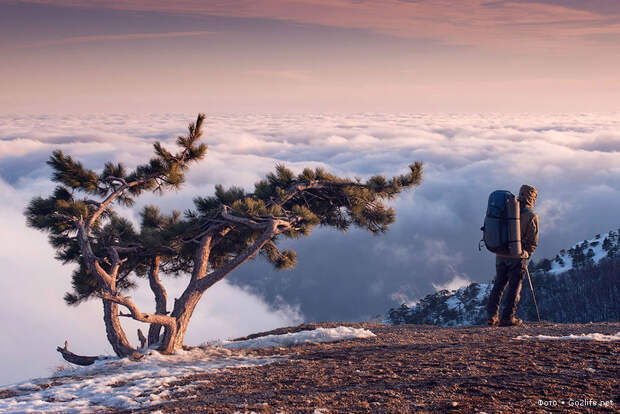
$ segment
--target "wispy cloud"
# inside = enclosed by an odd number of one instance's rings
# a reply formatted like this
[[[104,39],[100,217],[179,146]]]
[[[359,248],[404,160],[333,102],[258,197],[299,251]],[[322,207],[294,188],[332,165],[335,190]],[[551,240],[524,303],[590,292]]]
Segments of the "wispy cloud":
[[[150,33],[139,33],[117,34],[82,36],[67,37],[58,39],[46,40],[29,46],[45,46],[62,45],[84,43],[110,41],[138,40],[145,39],[150,39],[173,38],[184,37],[205,36],[214,34],[216,32],[208,31],[190,31],[186,32],[172,32]]]
[[[466,276],[457,274],[449,281],[445,283],[441,284],[437,284],[433,283],[432,285],[437,291],[446,290],[453,291],[465,286],[469,285],[472,281],[467,278]]]
[[[385,34],[403,37],[429,38],[451,44],[529,47],[559,46],[574,47],[568,40],[581,40],[585,43],[593,43],[591,35],[620,33],[620,25],[607,10],[607,15],[590,10],[571,8],[570,3],[562,4],[539,1],[507,1],[465,0],[456,2],[445,0],[419,0],[414,2],[398,0],[365,1],[343,0],[264,0],[260,1],[242,0],[231,2],[203,2],[192,0],[180,0],[173,2],[161,0],[87,0],[83,1],[67,0],[31,0],[32,2],[64,6],[97,7],[130,10],[146,10],[170,13],[186,13],[248,18],[261,18],[309,24],[369,30]]]

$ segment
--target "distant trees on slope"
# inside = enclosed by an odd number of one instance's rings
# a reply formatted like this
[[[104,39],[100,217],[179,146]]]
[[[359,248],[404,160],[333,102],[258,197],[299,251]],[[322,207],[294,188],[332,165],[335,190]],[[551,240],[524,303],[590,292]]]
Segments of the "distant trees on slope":
[[[562,323],[581,323],[607,321],[620,321],[620,254],[602,259],[598,264],[584,264],[561,274],[555,275],[540,271],[532,274],[532,279],[542,319]],[[518,314],[527,320],[536,321],[536,313],[530,292],[525,285],[522,292],[523,299],[519,305]]]
[[[544,320],[561,323],[581,323],[607,321],[620,321],[620,277],[620,255],[616,253],[612,256],[604,258],[597,264],[586,264],[556,275],[549,273],[544,261],[535,266],[535,270],[531,275],[541,316]],[[390,309],[388,313],[388,321],[394,324],[404,323],[442,325],[485,324],[487,319],[486,310],[490,285],[474,283],[455,292],[441,291],[427,296],[411,307],[404,304],[397,308]],[[522,298],[518,306],[517,316],[527,321],[537,321],[536,312],[529,287],[525,284],[521,293]]]
[[[620,229],[617,231],[611,231],[601,240],[601,235],[597,234],[593,240],[584,240],[583,242],[572,247],[567,250],[563,249],[559,253],[553,260],[543,259],[537,264],[530,262],[529,266],[531,271],[539,269],[544,271],[548,271],[552,269],[554,263],[556,263],[561,267],[569,266],[576,269],[594,264],[595,250],[602,249],[606,257],[610,258],[616,256],[620,248]]]

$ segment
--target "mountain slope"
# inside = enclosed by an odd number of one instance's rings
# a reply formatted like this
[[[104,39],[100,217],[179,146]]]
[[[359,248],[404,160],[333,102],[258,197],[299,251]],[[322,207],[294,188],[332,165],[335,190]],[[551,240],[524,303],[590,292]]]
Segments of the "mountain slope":
[[[582,325],[561,325],[547,324],[514,328],[405,326],[390,326],[375,324],[363,324],[359,326],[373,332],[377,336],[326,344],[308,344],[287,348],[266,349],[261,351],[264,357],[287,354],[291,357],[268,365],[192,375],[168,384],[170,394],[161,404],[149,407],[140,412],[271,413],[435,413],[458,412],[467,413],[494,412],[526,413],[543,412],[542,401],[556,400],[559,407],[573,405],[572,409],[581,413],[610,412],[617,409],[620,366],[617,360],[609,356],[619,351],[620,341],[560,340],[572,334],[585,339],[601,338],[604,333],[608,339],[617,338],[620,322]],[[597,406],[576,406],[584,398],[596,399]],[[540,334],[553,337],[557,340],[541,340]]]
[[[601,321],[620,321],[620,231],[611,231],[605,236],[598,235],[590,240],[586,240],[558,253],[554,259],[544,259],[537,263],[530,263],[529,267],[541,318],[548,321],[566,323],[581,323]],[[411,307],[403,305],[388,312],[387,320],[393,324],[411,323],[447,326],[485,324],[487,319],[486,308],[492,283],[473,283],[467,286],[454,291],[443,290],[427,296]],[[533,321],[537,320],[536,312],[528,282],[524,281],[517,316],[526,320]]]
[[[189,349],[174,356],[151,355],[137,362],[124,360],[101,363],[99,367],[83,369],[0,389],[0,412],[15,412],[216,413],[344,413],[499,412],[522,413],[542,412],[541,401],[557,401],[558,406],[576,404],[584,398],[596,399],[597,406],[578,407],[580,413],[612,411],[617,408],[620,382],[620,362],[613,356],[620,348],[620,323],[602,323],[581,325],[543,324],[506,328],[479,326],[445,328],[432,326],[404,325],[322,323],[304,325],[255,334],[242,340],[251,348],[229,349],[211,346]],[[292,335],[298,338],[321,337],[321,330],[325,339],[344,339],[336,342],[287,342],[292,345],[258,349],[252,346],[257,340],[272,343],[275,336],[285,339]],[[93,386],[98,386],[99,391],[86,395]],[[152,372],[145,376],[137,371]]]

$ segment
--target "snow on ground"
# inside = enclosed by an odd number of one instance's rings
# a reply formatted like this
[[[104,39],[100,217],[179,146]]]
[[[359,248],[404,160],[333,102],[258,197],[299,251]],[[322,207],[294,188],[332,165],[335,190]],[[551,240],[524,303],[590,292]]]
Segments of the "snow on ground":
[[[304,343],[315,342],[330,342],[349,339],[374,337],[376,335],[368,330],[364,329],[340,326],[333,328],[322,328],[320,327],[316,329],[278,335],[268,335],[256,338],[240,341],[225,341],[220,345],[227,348],[262,348],[288,346]]]
[[[516,337],[516,339],[521,340],[570,340],[593,341],[599,341],[603,342],[620,341],[620,332],[618,332],[614,335],[607,335],[599,333],[584,334],[563,336],[555,336],[539,335],[535,336],[523,335]]]
[[[445,304],[449,310],[459,310],[463,307],[463,303],[457,295],[456,296],[456,292],[453,293],[455,293],[452,297],[451,295],[445,302]]]
[[[473,325],[475,322],[476,315],[484,308],[483,301],[489,294],[492,287],[490,283],[480,283],[475,297],[471,297],[465,293],[471,289],[471,285],[465,286],[455,290],[451,291],[451,295],[445,300],[445,304],[448,310],[458,312],[461,318],[457,321],[448,320],[440,322],[448,326],[453,325]],[[468,311],[466,310],[468,304],[474,305],[472,309]]]
[[[151,351],[141,360],[136,362],[118,358],[97,362],[91,366],[62,371],[50,378],[22,382],[5,388],[18,394],[10,398],[0,399],[0,412],[89,412],[105,408],[137,408],[155,403],[167,394],[167,384],[187,375],[218,369],[266,364],[274,362],[276,358],[250,357],[221,348],[210,347],[206,349],[194,349],[190,351],[178,351],[176,355],[164,356],[155,351]]]
[[[477,302],[481,304],[486,297],[489,296],[490,292],[492,289],[492,284],[490,283],[480,283],[479,286],[479,290],[476,299]]]
[[[11,412],[55,412],[72,413],[91,412],[107,408],[117,408],[132,409],[144,407],[157,403],[169,393],[168,384],[188,375],[207,372],[219,369],[254,366],[272,363],[288,356],[259,357],[246,355],[242,349],[231,350],[227,348],[250,348],[275,347],[310,342],[330,342],[347,339],[376,336],[368,330],[345,327],[319,328],[315,330],[261,337],[244,341],[223,341],[220,346],[206,346],[186,351],[179,351],[174,355],[165,356],[155,351],[150,351],[139,361],[114,358],[98,361],[90,366],[64,370],[49,378],[43,378],[26,381],[3,387],[0,392],[11,397],[0,399],[0,413]]]

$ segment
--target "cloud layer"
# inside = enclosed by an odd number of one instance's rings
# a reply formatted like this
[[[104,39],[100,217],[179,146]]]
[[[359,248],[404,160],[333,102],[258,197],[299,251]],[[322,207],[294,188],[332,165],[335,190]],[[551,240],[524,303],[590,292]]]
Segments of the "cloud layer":
[[[188,343],[198,343],[216,336],[232,336],[301,320],[351,320],[369,318],[405,301],[410,302],[441,287],[450,287],[468,280],[482,282],[493,278],[493,255],[476,250],[488,194],[495,189],[517,190],[525,182],[540,189],[537,210],[541,216],[542,234],[536,258],[548,257],[579,240],[620,227],[617,214],[620,209],[620,123],[615,115],[389,115],[377,114],[317,115],[220,115],[207,117],[205,140],[210,145],[206,160],[189,173],[187,183],[180,192],[162,197],[147,195],[138,204],[154,202],[166,209],[190,207],[193,196],[210,194],[215,184],[240,185],[251,190],[252,184],[280,161],[297,171],[306,166],[323,166],[340,175],[365,177],[377,173],[389,175],[403,172],[413,160],[425,162],[425,180],[419,188],[400,197],[394,204],[398,218],[389,232],[377,238],[357,230],[344,233],[319,228],[310,238],[289,243],[298,251],[299,266],[291,271],[277,273],[259,259],[245,266],[207,294],[195,316]],[[93,343],[104,343],[99,307],[95,302],[76,309],[64,307],[61,296],[69,286],[69,269],[55,262],[45,236],[25,227],[21,211],[31,196],[48,193],[53,187],[45,161],[53,149],[60,148],[85,162],[88,167],[99,168],[110,158],[132,166],[148,157],[155,139],[171,144],[195,115],[173,114],[142,116],[113,115],[0,117],[0,190],[4,203],[0,205],[1,235],[0,267],[5,272],[0,279],[4,297],[2,328],[16,332],[10,345],[14,355],[36,355],[33,372],[50,362],[49,353],[68,336],[76,351],[93,352]],[[34,374],[17,370],[24,360],[17,357],[3,363],[13,374],[0,382]],[[150,298],[138,295],[136,299],[150,307]],[[135,220],[134,211],[124,211]]]

